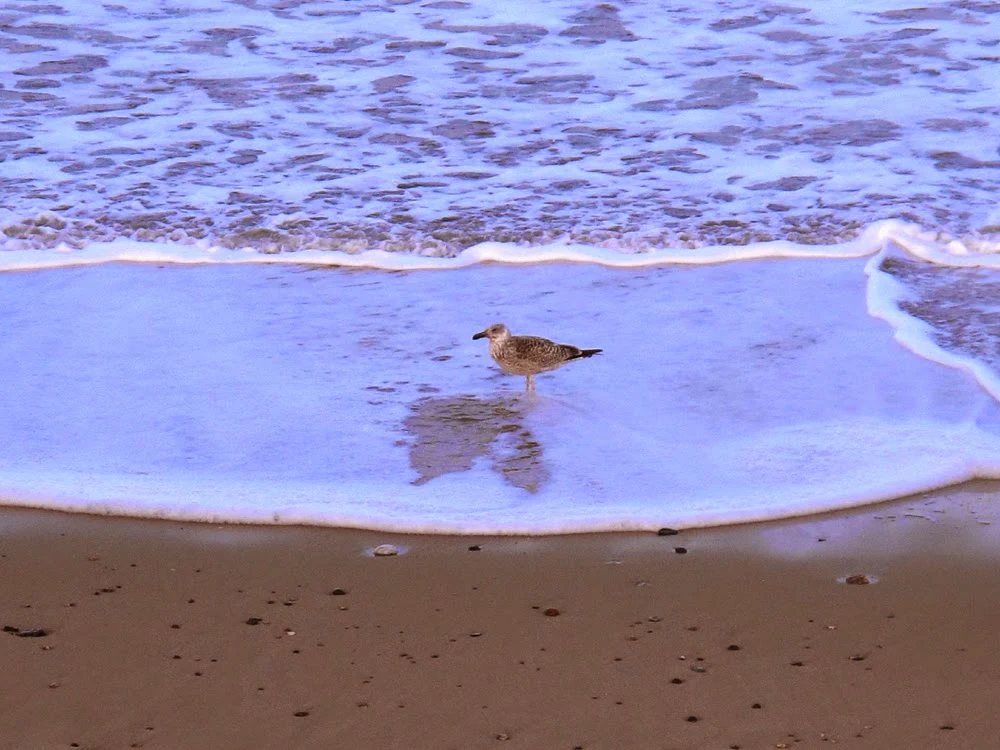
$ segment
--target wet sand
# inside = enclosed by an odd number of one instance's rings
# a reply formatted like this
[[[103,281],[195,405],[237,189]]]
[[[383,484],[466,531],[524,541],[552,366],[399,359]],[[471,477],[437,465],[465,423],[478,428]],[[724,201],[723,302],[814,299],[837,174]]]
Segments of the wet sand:
[[[659,536],[652,534],[609,534],[545,538],[483,538],[404,536],[336,529],[233,527],[90,517],[17,509],[0,510],[0,696],[0,749],[45,748],[743,748],[822,747],[839,742],[853,748],[979,748],[998,744],[993,699],[1000,662],[995,633],[1000,611],[1000,483],[971,483],[942,493],[820,517]],[[366,551],[385,542],[404,549],[397,557],[372,557]],[[845,583],[853,575],[868,576],[869,584]]]

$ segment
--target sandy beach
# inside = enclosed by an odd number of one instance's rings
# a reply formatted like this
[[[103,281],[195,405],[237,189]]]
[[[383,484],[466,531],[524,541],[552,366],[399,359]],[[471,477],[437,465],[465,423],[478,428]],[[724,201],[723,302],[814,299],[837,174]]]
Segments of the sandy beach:
[[[820,517],[666,534],[607,534],[536,538],[402,536],[343,529],[217,526],[4,509],[0,518],[0,746],[5,750],[60,748],[748,748],[818,747],[839,743],[855,748],[996,748],[1000,735],[993,699],[1000,662],[995,635],[1000,609],[1000,523],[996,517],[1000,484],[982,482],[895,502]],[[385,542],[401,549],[396,557],[373,557],[370,549]],[[848,576],[865,576],[869,583],[846,583]]]

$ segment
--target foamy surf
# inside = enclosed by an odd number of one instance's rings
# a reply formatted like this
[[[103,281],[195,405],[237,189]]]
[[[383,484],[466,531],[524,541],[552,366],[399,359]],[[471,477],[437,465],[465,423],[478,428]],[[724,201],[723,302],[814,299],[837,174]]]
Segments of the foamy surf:
[[[2,187],[0,249],[32,249],[124,239],[263,249],[383,249],[450,254],[487,240],[546,245],[564,236],[577,244],[644,248],[743,245],[782,238],[803,244],[842,242],[873,221],[894,217],[961,235],[994,236],[999,224],[992,174],[997,168],[996,17],[991,3],[955,2],[915,8],[897,0],[793,6],[757,0],[734,5],[701,0],[668,7],[656,3],[532,2],[300,2],[270,6],[212,0],[107,5],[55,1],[6,7],[0,38],[8,64],[0,72]]]

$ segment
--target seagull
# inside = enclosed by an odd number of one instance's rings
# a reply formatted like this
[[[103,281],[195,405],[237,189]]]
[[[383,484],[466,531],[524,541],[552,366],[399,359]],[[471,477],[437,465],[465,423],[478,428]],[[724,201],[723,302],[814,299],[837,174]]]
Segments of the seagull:
[[[541,337],[512,335],[506,325],[497,323],[474,335],[472,339],[489,338],[489,353],[496,363],[507,373],[526,376],[526,391],[531,392],[535,390],[534,375],[556,369],[573,360],[591,357],[603,351],[602,349],[581,349],[575,346],[557,343]]]

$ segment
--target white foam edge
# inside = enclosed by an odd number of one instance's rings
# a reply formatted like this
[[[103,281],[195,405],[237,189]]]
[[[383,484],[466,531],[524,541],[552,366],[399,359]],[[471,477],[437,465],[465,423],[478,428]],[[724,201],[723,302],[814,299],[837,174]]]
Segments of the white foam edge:
[[[15,507],[101,516],[202,523],[220,525],[329,527],[415,535],[517,536],[528,537],[576,534],[654,532],[665,526],[684,530],[776,521],[850,510],[956,486],[974,479],[1000,479],[1000,468],[968,462],[963,466],[936,472],[918,479],[883,482],[872,487],[867,491],[829,499],[764,508],[749,507],[738,510],[700,512],[681,516],[647,514],[643,517],[625,521],[583,517],[565,520],[561,523],[534,523],[526,519],[514,524],[492,526],[421,520],[399,523],[386,520],[385,516],[350,514],[316,514],[315,508],[303,509],[288,507],[254,510],[245,508],[224,514],[198,503],[137,505],[126,500],[80,501],[56,495],[0,489],[0,506]]]
[[[923,238],[926,234],[918,226],[896,220],[883,220],[869,225],[853,240],[831,245],[805,245],[782,240],[742,245],[707,246],[695,249],[665,248],[630,254],[611,249],[584,245],[555,243],[542,246],[522,246],[508,243],[486,242],[469,247],[454,257],[430,257],[417,254],[374,249],[356,253],[333,250],[304,250],[270,254],[249,247],[229,249],[199,244],[190,245],[144,242],[127,239],[91,243],[79,249],[63,244],[51,250],[11,250],[0,252],[0,271],[31,270],[120,262],[178,264],[290,264],[360,268],[397,271],[458,269],[487,263],[523,264],[564,262],[587,263],[617,268],[637,268],[661,265],[701,265],[746,260],[792,258],[859,258],[878,252],[888,239],[912,246],[924,252],[927,259],[954,258],[946,249],[932,250]],[[995,260],[1000,268],[1000,255]]]
[[[970,375],[995,399],[1000,401],[1000,377],[985,364],[975,359],[947,351],[933,341],[934,326],[901,310],[899,303],[908,297],[908,289],[891,275],[881,270],[881,265],[886,258],[901,254],[911,254],[934,263],[957,267],[991,267],[1000,268],[1000,257],[960,257],[955,260],[960,262],[948,262],[952,257],[919,242],[904,244],[894,238],[866,263],[864,271],[868,278],[866,297],[867,310],[873,317],[886,321],[894,331],[894,339],[907,349],[927,360],[964,371]]]

